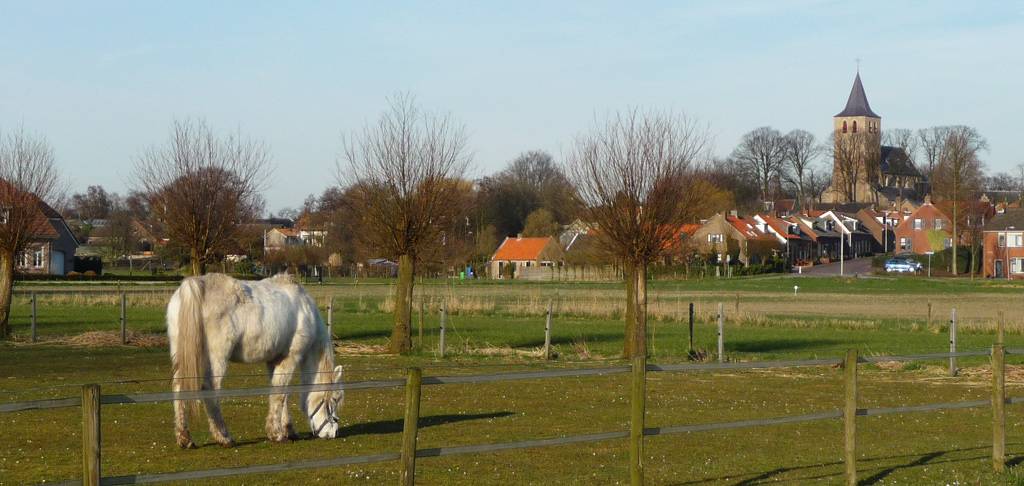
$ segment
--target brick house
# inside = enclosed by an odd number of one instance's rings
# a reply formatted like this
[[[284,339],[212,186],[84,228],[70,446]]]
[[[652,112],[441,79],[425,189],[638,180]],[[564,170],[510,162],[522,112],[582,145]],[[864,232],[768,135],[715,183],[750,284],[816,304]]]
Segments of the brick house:
[[[983,275],[988,278],[1024,279],[1024,209],[1018,208],[1007,208],[1004,212],[993,217],[983,228]]]
[[[740,217],[733,212],[728,215],[720,213],[713,216],[704,222],[700,228],[694,231],[690,239],[697,252],[710,258],[717,263],[738,261],[744,265],[757,264],[784,250],[782,246],[773,235],[767,234],[761,229],[762,225],[753,219]]]
[[[930,198],[926,197],[924,203],[897,225],[894,231],[895,237],[895,253],[905,253],[924,254],[929,251],[938,252],[952,246],[952,224],[950,218],[939,208],[931,203]]]

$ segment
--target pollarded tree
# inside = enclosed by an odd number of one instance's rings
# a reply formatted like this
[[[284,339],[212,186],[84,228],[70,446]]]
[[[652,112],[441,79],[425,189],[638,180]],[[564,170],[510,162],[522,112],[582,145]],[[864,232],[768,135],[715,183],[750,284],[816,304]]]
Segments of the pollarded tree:
[[[21,130],[7,134],[0,133],[0,338],[7,338],[10,334],[9,320],[16,258],[27,250],[33,239],[46,231],[50,224],[49,213],[53,212],[48,203],[53,203],[62,194],[59,175],[54,160],[53,150],[44,139],[34,137]]]
[[[154,216],[163,226],[171,243],[188,253],[192,275],[205,274],[206,265],[239,246],[238,240],[246,225],[262,213],[264,203],[261,192],[269,172],[270,154],[264,143],[234,135],[219,138],[203,121],[174,121],[170,140],[165,146],[150,148],[136,159],[135,180],[147,197]]]
[[[578,137],[567,158],[567,174],[574,185],[581,210],[586,221],[594,225],[597,239],[606,252],[622,262],[626,281],[626,322],[624,354],[627,358],[646,355],[647,269],[649,263],[670,247],[680,225],[693,219],[692,210],[701,197],[692,186],[695,164],[705,158],[709,143],[708,131],[687,118],[659,112],[644,112],[634,109],[615,114],[589,132]]]
[[[441,240],[444,229],[449,227],[463,187],[463,177],[472,159],[466,149],[465,129],[450,117],[427,114],[420,110],[411,96],[401,95],[389,100],[390,106],[374,124],[370,124],[344,141],[343,162],[339,162],[339,181],[346,185],[362,210],[361,236],[371,245],[386,256],[398,259],[399,269],[390,351],[398,353],[411,351],[411,321],[414,278],[418,257]]]

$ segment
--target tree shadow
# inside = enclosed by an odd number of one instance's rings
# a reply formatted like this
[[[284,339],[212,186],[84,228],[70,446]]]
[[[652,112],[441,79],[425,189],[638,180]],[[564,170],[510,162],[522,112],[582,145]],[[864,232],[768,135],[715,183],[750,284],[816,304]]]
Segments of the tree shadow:
[[[361,435],[378,435],[402,433],[404,424],[404,419],[395,419],[355,424],[341,428],[341,437],[347,437]],[[515,413],[508,411],[475,414],[446,414],[421,417],[418,422],[418,428],[423,428],[467,421],[508,417]]]
[[[776,338],[774,339],[736,340],[726,340],[726,350],[754,353],[759,353],[775,351],[803,349],[828,345],[834,345],[839,343],[840,341],[828,339]]]

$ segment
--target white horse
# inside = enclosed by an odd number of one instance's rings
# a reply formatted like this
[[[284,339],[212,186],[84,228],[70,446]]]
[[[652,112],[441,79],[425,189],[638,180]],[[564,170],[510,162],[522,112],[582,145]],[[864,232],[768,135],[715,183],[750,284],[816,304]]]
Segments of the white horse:
[[[240,281],[222,274],[209,274],[204,276],[186,278],[171,298],[167,310],[167,324],[173,370],[173,391],[220,389],[229,361],[249,363],[266,362],[272,386],[283,386],[289,383],[296,368],[300,369],[302,383],[328,384],[341,382],[343,368],[334,366],[332,341],[313,300],[303,288],[285,274],[257,282]],[[343,401],[343,390],[301,393],[300,408],[307,415],[314,437],[333,438],[339,434],[338,411]],[[288,412],[287,394],[271,394],[269,398],[269,411],[266,421],[266,434],[271,441],[283,442],[296,437]],[[212,439],[228,448],[234,444],[222,416],[218,399],[203,399]],[[176,442],[181,448],[195,448],[188,429],[187,401],[179,400],[174,402]],[[198,401],[191,401],[191,410],[198,411]]]

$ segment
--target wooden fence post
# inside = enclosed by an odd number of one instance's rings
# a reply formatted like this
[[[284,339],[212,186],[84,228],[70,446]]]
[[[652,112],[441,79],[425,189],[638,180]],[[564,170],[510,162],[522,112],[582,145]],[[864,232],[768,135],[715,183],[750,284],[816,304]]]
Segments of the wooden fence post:
[[[718,305],[717,328],[718,362],[724,362],[724,312],[723,305],[721,302]]]
[[[83,475],[82,486],[99,486],[101,473],[100,467],[101,447],[100,407],[100,386],[95,384],[82,386],[82,400],[83,428],[82,441]]]
[[[856,458],[856,424],[857,402],[857,366],[858,354],[856,350],[848,350],[844,364],[845,399],[843,416],[844,422],[844,456],[846,484],[850,486],[857,486]]]
[[[446,322],[446,303],[442,302],[440,313],[440,324],[439,347],[439,354],[442,359],[445,355],[445,344]]]
[[[420,414],[420,404],[421,392],[422,370],[414,367],[409,369],[407,378],[405,404],[406,405],[403,426],[400,472],[400,484],[411,486],[415,481],[415,463],[418,428],[418,421]]]
[[[929,301],[927,304],[927,329],[931,330],[932,324],[932,303]]]
[[[551,327],[552,321],[553,301],[549,300],[546,316],[545,330],[544,351],[545,360],[551,360]]]
[[[326,322],[329,337],[333,340],[333,319],[334,297],[332,296],[328,298],[327,313],[327,324]]]
[[[694,323],[694,303],[690,301],[689,306],[689,353],[692,354],[693,352],[693,345]]]
[[[954,307],[951,311],[951,316],[949,330],[949,335],[950,353],[956,353],[957,347],[957,317],[956,310]],[[949,361],[949,376],[957,376],[957,358],[954,356],[950,356]]]
[[[36,293],[32,291],[31,296],[31,342],[37,342],[37,304]]]
[[[992,451],[993,467],[995,472],[1000,473],[1005,470],[1005,444],[1006,440],[1005,421],[1005,403],[1006,399],[1005,384],[1005,351],[1003,341],[1003,329],[1004,325],[1003,314],[1000,310],[997,332],[997,340],[992,349],[992,385],[993,447]]]
[[[127,307],[126,302],[126,292],[122,290],[120,297],[120,319],[121,341],[122,345],[127,345],[127,320],[126,311]]]
[[[643,437],[645,421],[645,404],[646,394],[645,377],[646,359],[643,355],[633,359],[632,368],[630,431],[630,474],[632,486],[640,486],[644,484],[643,461]]]

